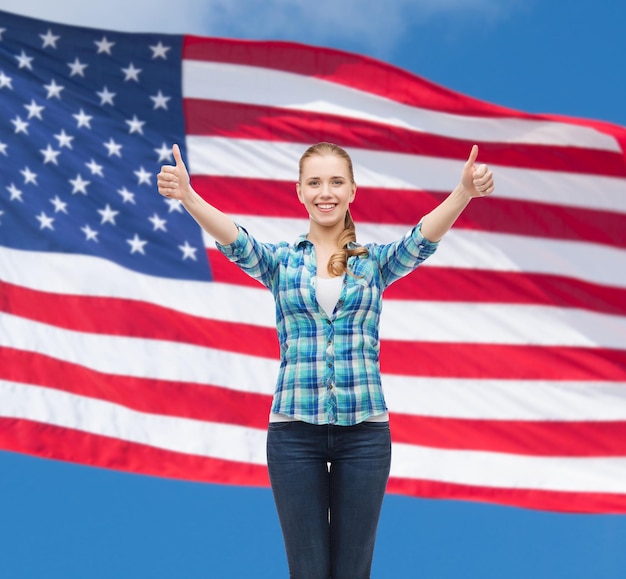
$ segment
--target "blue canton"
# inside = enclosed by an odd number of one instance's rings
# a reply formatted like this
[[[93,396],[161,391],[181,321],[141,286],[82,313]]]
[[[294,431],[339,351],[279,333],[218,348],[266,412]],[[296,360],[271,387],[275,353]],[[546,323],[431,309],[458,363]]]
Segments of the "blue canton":
[[[438,243],[429,242],[421,233],[421,226],[417,225],[401,240],[387,244],[367,244],[368,257],[350,257],[348,266],[353,275],[346,275],[336,308],[330,318],[318,303],[316,296],[316,260],[314,247],[303,235],[292,245],[284,242],[276,244],[260,243],[240,226],[237,240],[228,246],[217,244],[218,249],[247,273],[270,289],[275,297],[277,330],[280,348],[280,368],[271,412],[283,414],[314,424],[354,425],[387,410],[382,389],[379,359],[379,327],[383,291],[392,283],[412,271],[436,250]]]
[[[156,176],[162,163],[171,161],[170,143],[177,142],[184,148],[184,125],[181,86],[182,36],[118,33],[48,23],[0,12],[0,157],[3,167],[0,177],[0,246],[32,251],[46,251],[98,256],[140,273],[181,279],[210,280],[211,276],[200,227],[190,226],[188,217],[178,202],[164,199],[156,193]]]

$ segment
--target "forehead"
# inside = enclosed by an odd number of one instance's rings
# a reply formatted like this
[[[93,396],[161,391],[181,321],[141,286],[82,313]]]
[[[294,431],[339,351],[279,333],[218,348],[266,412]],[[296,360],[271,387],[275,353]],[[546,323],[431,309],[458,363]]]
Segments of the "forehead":
[[[340,176],[349,177],[349,167],[346,159],[333,154],[328,154],[320,155],[316,154],[304,160],[302,168],[303,177],[307,177]]]

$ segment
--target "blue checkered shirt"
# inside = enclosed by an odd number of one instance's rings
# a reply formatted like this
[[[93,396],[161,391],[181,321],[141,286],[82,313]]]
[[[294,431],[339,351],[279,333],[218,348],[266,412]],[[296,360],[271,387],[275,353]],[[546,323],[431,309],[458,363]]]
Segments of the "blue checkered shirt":
[[[421,225],[417,225],[400,240],[389,244],[367,244],[368,257],[349,257],[348,266],[354,276],[345,274],[339,300],[330,318],[316,300],[316,258],[313,244],[302,234],[293,245],[283,242],[275,244],[258,242],[241,226],[236,240],[230,245],[217,245],[218,249],[229,259],[272,291],[276,305],[276,320],[280,351],[280,368],[271,412],[284,414],[312,424],[354,425],[387,410],[382,389],[379,360],[379,323],[382,306],[382,291],[393,282],[409,273],[434,252],[438,244],[427,240],[421,233]]]

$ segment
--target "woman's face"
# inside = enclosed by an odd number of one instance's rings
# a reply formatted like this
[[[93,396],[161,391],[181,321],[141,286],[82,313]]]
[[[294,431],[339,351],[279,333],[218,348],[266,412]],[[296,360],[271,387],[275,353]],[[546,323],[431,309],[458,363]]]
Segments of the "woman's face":
[[[320,226],[327,227],[343,226],[345,215],[350,203],[354,200],[356,192],[356,184],[351,179],[347,161],[339,156],[332,154],[314,155],[304,160],[300,180],[297,184],[297,192],[300,202],[304,204],[309,214],[311,221]]]

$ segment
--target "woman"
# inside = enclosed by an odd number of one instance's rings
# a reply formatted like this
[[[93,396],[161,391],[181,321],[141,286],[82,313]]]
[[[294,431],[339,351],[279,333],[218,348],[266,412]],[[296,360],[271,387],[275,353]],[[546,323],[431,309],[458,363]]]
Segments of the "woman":
[[[178,146],[172,147],[176,166],[164,166],[158,176],[158,191],[166,197],[178,199],[203,229],[216,239],[218,248],[232,261],[271,290],[276,302],[277,331],[280,345],[280,368],[270,416],[267,441],[268,470],[286,547],[290,577],[301,579],[362,579],[369,578],[378,520],[390,469],[391,445],[388,416],[380,381],[378,330],[384,288],[413,270],[436,249],[438,243],[473,197],[488,195],[494,191],[493,176],[486,165],[475,166],[479,147],[474,146],[463,168],[460,183],[444,201],[426,216],[402,239],[393,243],[358,245],[349,206],[354,201],[357,189],[350,157],[343,149],[331,143],[320,143],[309,148],[300,159],[296,191],[309,216],[309,231],[293,243],[261,244],[224,214],[205,201],[192,189]]]

